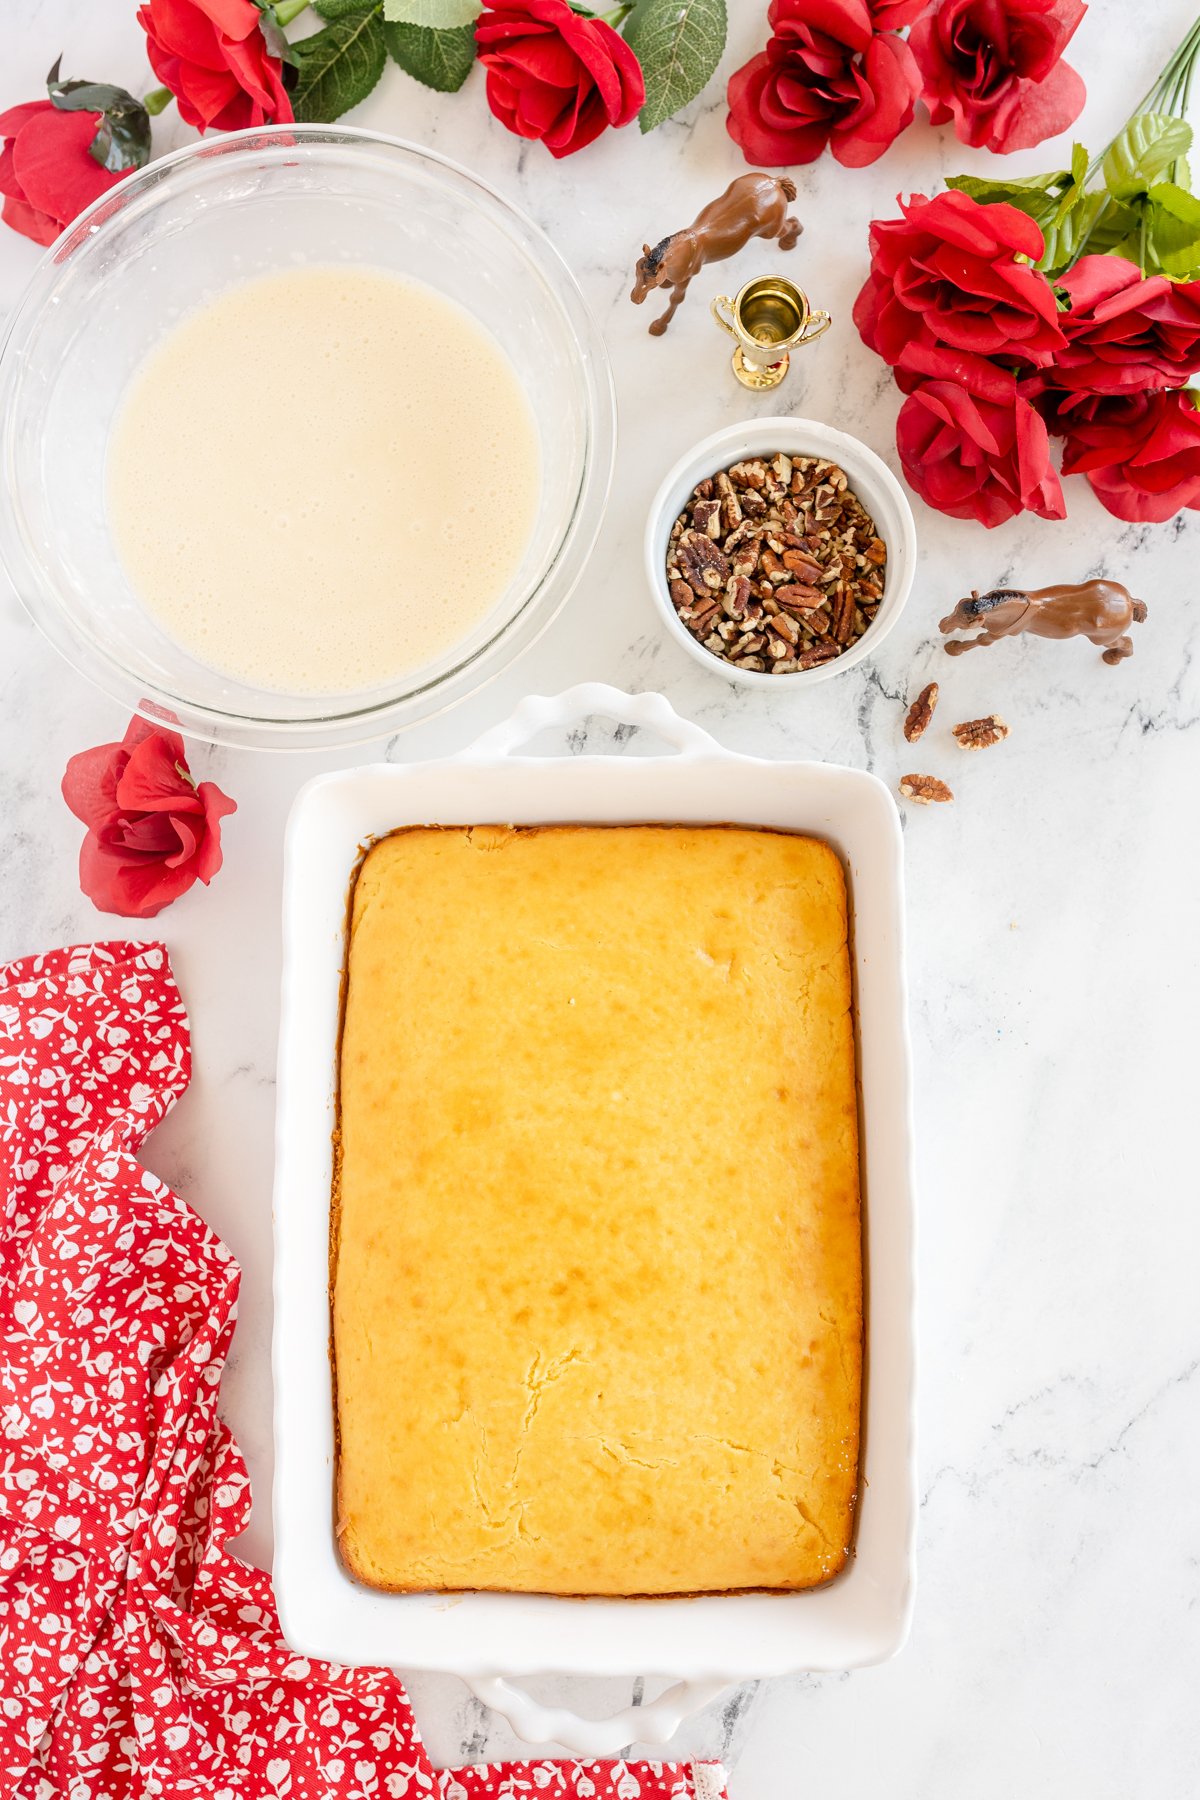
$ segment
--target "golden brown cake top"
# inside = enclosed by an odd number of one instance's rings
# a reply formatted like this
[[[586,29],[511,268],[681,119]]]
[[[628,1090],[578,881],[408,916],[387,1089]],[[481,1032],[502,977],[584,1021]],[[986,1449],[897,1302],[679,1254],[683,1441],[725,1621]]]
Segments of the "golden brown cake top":
[[[844,876],[835,854],[812,838],[738,828],[483,828],[401,831],[370,850],[355,887],[341,1074],[341,1160],[334,1297],[341,1551],[362,1580],[389,1588],[488,1588],[583,1593],[674,1593],[811,1586],[840,1568],[849,1544],[858,1452],[861,1298],[856,1106]]]

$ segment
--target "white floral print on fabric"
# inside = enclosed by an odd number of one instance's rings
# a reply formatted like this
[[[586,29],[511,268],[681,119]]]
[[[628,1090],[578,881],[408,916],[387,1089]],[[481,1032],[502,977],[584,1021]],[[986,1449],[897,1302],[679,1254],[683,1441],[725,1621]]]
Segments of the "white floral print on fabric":
[[[0,969],[0,1791],[18,1800],[510,1800],[543,1794],[550,1800],[697,1800],[694,1766],[659,1762],[540,1762],[435,1770],[427,1759],[403,1688],[391,1671],[316,1664],[291,1652],[280,1635],[269,1577],[237,1560],[226,1547],[249,1520],[250,1486],[237,1446],[216,1411],[234,1321],[239,1271],[229,1251],[189,1207],[136,1162],[138,1147],[188,1085],[191,1060],[186,1016],[162,945],[111,943],[58,951]],[[724,1795],[713,1765],[696,1765],[705,1797]]]

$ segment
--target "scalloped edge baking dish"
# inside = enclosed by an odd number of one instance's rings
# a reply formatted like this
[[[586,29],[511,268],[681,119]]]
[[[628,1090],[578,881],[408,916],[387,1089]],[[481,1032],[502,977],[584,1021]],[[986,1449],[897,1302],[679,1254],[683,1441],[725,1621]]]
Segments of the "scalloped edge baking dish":
[[[913,1156],[903,937],[902,839],[896,807],[885,786],[871,774],[826,764],[770,761],[729,753],[655,694],[630,695],[588,683],[553,699],[532,698],[460,756],[437,762],[370,766],[319,777],[300,792],[287,825],[275,1195],[275,1588],[285,1636],[303,1654],[341,1662],[415,1667],[457,1673],[531,1741],[561,1741],[581,1754],[602,1755],[630,1741],[659,1742],[728,1683],[805,1670],[841,1670],[877,1663],[899,1651],[909,1630],[915,1583],[914,1251]],[[812,1592],[630,1600],[469,1593],[461,1596],[386,1594],[356,1584],[336,1557],[333,1522],[333,1414],[328,1339],[328,1229],[339,1016],[348,881],[363,842],[404,824],[739,822],[804,831],[828,840],[843,858],[850,884],[862,1120],[868,1357],[856,1554],[836,1580]],[[679,1684],[650,1706],[602,1723],[544,1710],[506,1678],[541,1673],[670,1676]],[[591,755],[542,759],[514,752],[543,728],[570,726],[595,713],[648,728],[674,746],[674,755],[623,759]]]

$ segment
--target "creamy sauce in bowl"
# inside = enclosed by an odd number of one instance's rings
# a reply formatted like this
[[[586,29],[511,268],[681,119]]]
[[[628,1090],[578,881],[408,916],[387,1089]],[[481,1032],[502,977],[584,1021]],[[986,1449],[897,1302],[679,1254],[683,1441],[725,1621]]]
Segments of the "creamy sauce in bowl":
[[[541,481],[535,420],[511,364],[495,339],[464,311],[430,288],[371,269],[301,268],[257,279],[227,291],[184,320],[145,360],[114,423],[107,458],[107,499],[114,541],[136,595],[159,626],[196,658],[253,687],[292,693],[342,693],[377,687],[434,662],[476,631],[516,576],[533,531]]]

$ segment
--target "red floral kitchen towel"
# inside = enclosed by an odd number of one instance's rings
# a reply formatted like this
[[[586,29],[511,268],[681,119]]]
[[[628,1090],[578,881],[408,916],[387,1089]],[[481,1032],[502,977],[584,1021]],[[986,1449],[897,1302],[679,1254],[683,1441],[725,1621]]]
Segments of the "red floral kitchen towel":
[[[316,1664],[289,1651],[279,1632],[269,1577],[237,1560],[226,1547],[249,1518],[247,1469],[216,1407],[235,1317],[239,1271],[229,1251],[192,1210],[135,1160],[140,1144],[187,1086],[191,1066],[186,1016],[162,946],[115,944],[80,947],[0,967],[0,1736],[0,1789],[13,1800],[165,1800],[194,1795],[224,1800],[482,1800],[526,1794],[580,1800],[716,1800],[725,1792],[716,1764],[550,1762],[434,1770],[424,1750],[403,1688],[391,1672]]]

